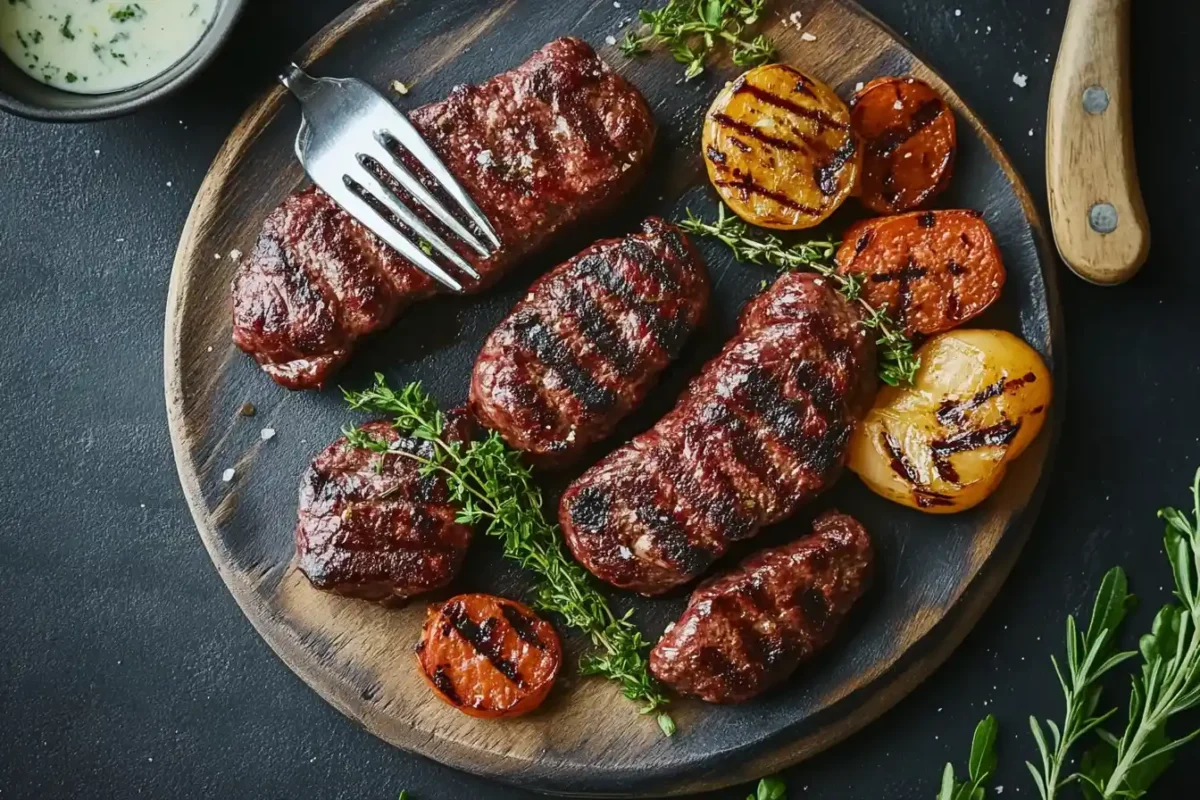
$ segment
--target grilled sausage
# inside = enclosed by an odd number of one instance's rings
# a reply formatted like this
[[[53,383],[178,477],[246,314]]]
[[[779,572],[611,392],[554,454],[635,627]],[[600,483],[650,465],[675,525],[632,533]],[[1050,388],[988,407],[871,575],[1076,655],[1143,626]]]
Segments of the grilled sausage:
[[[756,553],[733,570],[702,585],[693,593],[683,614],[650,653],[650,670],[655,677],[678,692],[716,703],[742,702],[785,680],[800,664],[829,643],[846,614],[868,587],[873,569],[872,545],[863,527],[850,516],[829,511],[814,521],[812,533],[790,544]]]
[[[568,225],[607,209],[635,184],[648,158],[656,131],[648,104],[633,86],[611,70],[584,41],[567,37],[550,42],[521,65],[478,86],[457,86],[446,100],[417,108],[411,121],[491,221],[503,246],[488,259],[464,247],[461,253],[483,277],[481,282],[466,285],[469,291],[481,290]],[[358,339],[388,326],[404,307],[437,291],[435,283],[345,214],[324,194],[310,187],[290,197],[267,218],[251,255],[242,262],[233,282],[234,342],[255,359],[274,380],[292,389],[316,388],[348,358]]]
[[[469,715],[477,717],[517,716],[533,710],[546,698],[562,663],[561,645],[553,627],[520,602],[484,594],[469,594],[455,597],[429,614],[417,650],[418,662],[427,681],[441,699]]]
[[[398,453],[383,454],[351,446],[343,436],[315,457],[302,482],[298,523],[295,533],[299,569],[316,588],[347,596],[390,603],[444,586],[458,571],[472,536],[471,527],[454,521],[458,510],[449,501],[449,492],[443,477],[435,475],[420,476],[418,462]],[[360,428],[377,439],[400,443],[396,449],[428,458],[433,454],[431,443],[401,436],[388,421],[375,421]],[[466,417],[461,411],[448,414],[446,431],[449,441],[464,441],[470,436]]]
[[[649,595],[665,592],[702,574],[736,540],[753,537],[761,527],[784,519],[835,480],[844,461],[847,443],[856,421],[870,404],[875,384],[874,340],[860,324],[859,311],[819,277],[795,272],[784,276],[743,310],[737,334],[692,382],[674,409],[653,428],[598,462],[568,488],[560,503],[559,520],[574,557],[595,575],[617,586]]]
[[[616,424],[642,401],[662,371],[678,353],[706,310],[710,285],[701,259],[677,228],[654,217],[644,223],[642,233],[599,242],[535,282],[529,293],[489,336],[474,366],[470,392],[470,408],[482,425],[499,432],[510,446],[526,452],[533,462],[545,466],[566,464],[588,446],[608,435]]]

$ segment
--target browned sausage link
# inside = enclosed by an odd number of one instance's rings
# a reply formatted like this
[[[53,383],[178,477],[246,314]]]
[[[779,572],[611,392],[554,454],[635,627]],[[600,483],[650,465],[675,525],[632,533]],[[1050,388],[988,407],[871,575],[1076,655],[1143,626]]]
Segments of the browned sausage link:
[[[678,228],[653,217],[645,222],[641,233],[597,243],[536,281],[526,296],[492,332],[481,350],[471,377],[470,405],[477,419],[541,466],[564,465],[606,434],[643,399],[701,319],[707,307],[710,285],[701,259]]]
[[[835,480],[844,461],[849,433],[872,399],[875,384],[873,340],[859,323],[859,312],[819,276],[795,273],[783,277],[744,309],[737,334],[691,384],[674,410],[651,429],[596,464],[567,489],[560,504],[559,520],[574,556],[592,573],[614,585],[647,594],[663,593],[702,574],[736,540],[752,537],[762,526],[782,520]]]
[[[716,703],[744,702],[787,678],[800,663],[831,642],[843,618],[869,585],[873,567],[873,551],[867,533],[857,521],[845,514],[826,512],[814,522],[812,534],[783,547],[769,549],[752,556],[735,569],[696,589],[680,619],[670,628],[651,652],[650,668],[655,677],[677,691]]]

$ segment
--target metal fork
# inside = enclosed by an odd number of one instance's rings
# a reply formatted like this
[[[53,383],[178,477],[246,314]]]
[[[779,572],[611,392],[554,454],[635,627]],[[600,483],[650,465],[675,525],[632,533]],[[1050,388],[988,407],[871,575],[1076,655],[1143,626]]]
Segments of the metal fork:
[[[405,116],[377,91],[358,79],[313,78],[293,63],[279,79],[301,103],[303,116],[295,147],[296,155],[312,181],[349,214],[422,271],[456,293],[464,287],[432,258],[433,251],[474,280],[481,276],[447,242],[421,220],[403,200],[365,166],[368,158],[400,185],[418,203],[481,256],[488,257],[501,244],[490,222]],[[486,243],[461,223],[396,156],[388,144],[389,139],[403,147],[429,174],[485,236]],[[354,185],[388,210],[423,241],[413,242],[353,189]]]

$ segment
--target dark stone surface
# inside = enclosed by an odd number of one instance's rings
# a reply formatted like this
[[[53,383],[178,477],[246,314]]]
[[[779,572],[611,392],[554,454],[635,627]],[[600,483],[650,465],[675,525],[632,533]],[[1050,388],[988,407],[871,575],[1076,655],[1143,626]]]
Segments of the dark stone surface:
[[[266,797],[393,798],[406,787],[416,800],[528,797],[400,753],[348,722],[294,677],[257,636],[229,596],[197,538],[174,475],[162,396],[161,340],[166,288],[176,239],[207,164],[241,111],[297,46],[349,3],[344,0],[257,0],[217,65],[185,94],[130,118],[90,126],[56,127],[0,117],[0,313],[13,324],[0,352],[0,436],[12,458],[0,483],[0,740],[0,797]],[[1193,195],[1200,187],[1200,143],[1192,126],[1200,91],[1183,70],[1200,7],[1140,2],[1133,11],[1139,166],[1155,234],[1150,262],[1126,287],[1103,290],[1063,274],[1070,388],[1065,431],[1045,509],[1017,569],[975,631],[932,679],[866,731],[786,775],[793,796],[857,799],[932,797],[944,761],[964,762],[975,720],[993,711],[1003,724],[998,784],[1007,796],[1036,796],[1022,761],[1035,756],[1025,718],[1061,716],[1061,700],[1047,656],[1061,648],[1063,616],[1083,612],[1106,567],[1124,564],[1143,603],[1128,630],[1130,641],[1168,597],[1170,576],[1159,546],[1158,506],[1186,502],[1186,486],[1200,459],[1200,361],[1192,348],[1200,329],[1194,303],[1200,280],[1191,243]],[[1067,2],[868,0],[866,4],[951,81],[998,136],[1040,197],[1045,99]],[[1194,771],[1181,765],[1159,783],[1153,797],[1192,798],[1200,787]],[[1030,76],[1024,89],[1012,83],[1015,71]],[[741,800],[745,789],[712,796]],[[1200,755],[1195,744],[1180,759]],[[1120,682],[1109,697],[1124,698]]]

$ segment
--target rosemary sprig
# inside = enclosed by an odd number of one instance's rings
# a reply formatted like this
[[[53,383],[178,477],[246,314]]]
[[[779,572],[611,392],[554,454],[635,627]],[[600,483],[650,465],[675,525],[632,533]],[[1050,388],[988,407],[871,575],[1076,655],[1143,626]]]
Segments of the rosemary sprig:
[[[1102,724],[1116,709],[1096,715],[1102,688],[1099,684],[1101,677],[1120,664],[1134,656],[1135,652],[1115,652],[1114,641],[1117,629],[1135,599],[1128,594],[1126,575],[1120,567],[1113,567],[1103,578],[1095,600],[1087,632],[1079,633],[1073,616],[1068,617],[1066,625],[1066,674],[1057,659],[1051,655],[1051,661],[1063,691],[1065,711],[1061,726],[1049,718],[1044,722],[1052,737],[1052,748],[1036,717],[1030,715],[1029,724],[1040,755],[1040,769],[1027,761],[1026,765],[1043,800],[1054,800],[1059,790],[1077,778],[1074,774],[1064,775],[1071,749],[1079,739]]]
[[[1102,741],[1084,756],[1080,777],[1089,796],[1104,798],[1139,798],[1170,763],[1174,751],[1200,735],[1200,728],[1176,739],[1167,730],[1167,723],[1175,716],[1200,705],[1200,528],[1200,469],[1192,480],[1193,517],[1170,506],[1159,511],[1159,517],[1167,521],[1163,544],[1174,574],[1177,603],[1164,606],[1158,613],[1149,632],[1138,641],[1143,663],[1141,671],[1133,677],[1126,727],[1120,739],[1100,727],[1095,730]]]
[[[835,282],[847,300],[859,303],[867,312],[860,324],[876,332],[879,349],[879,378],[891,386],[911,384],[920,366],[920,358],[915,354],[913,343],[895,324],[883,310],[872,307],[862,295],[862,278],[858,274],[840,274],[831,263],[838,243],[828,239],[786,245],[777,237],[770,234],[755,238],[748,234],[748,226],[735,216],[727,212],[724,204],[719,204],[717,220],[709,222],[687,210],[685,219],[680,221],[681,228],[690,233],[714,237],[728,246],[739,261],[770,265],[781,271],[804,270],[814,271]]]
[[[616,616],[585,570],[564,553],[560,531],[544,517],[541,492],[516,450],[510,449],[496,433],[467,444],[446,441],[444,416],[419,383],[410,383],[396,393],[377,372],[374,386],[362,392],[342,391],[351,409],[390,414],[397,430],[433,445],[433,457],[423,457],[352,427],[343,431],[350,445],[419,461],[423,474],[440,473],[445,477],[453,502],[459,507],[458,520],[466,524],[484,524],[487,535],[502,539],[504,555],[538,576],[535,603],[541,609],[561,615],[568,625],[587,634],[595,649],[581,660],[581,673],[602,676],[618,682],[625,697],[640,703],[642,714],[655,713],[661,730],[670,737],[675,731],[675,723],[663,710],[669,700],[648,671],[646,652],[649,645],[629,615]]]
[[[763,34],[752,38],[743,37],[746,28],[756,23],[761,16],[766,0],[669,0],[665,6],[654,10],[642,9],[638,16],[645,27],[638,33],[627,31],[620,47],[627,57],[644,53],[650,44],[663,44],[677,62],[686,65],[684,79],[689,80],[703,73],[705,60],[718,41],[723,41],[730,47],[733,62],[741,67],[764,63],[774,55],[774,47]]]
[[[998,723],[994,716],[989,715],[977,725],[973,736],[968,765],[968,776],[965,782],[957,782],[953,764],[948,762],[943,769],[937,800],[983,800],[985,793],[984,785],[995,769],[997,762],[995,747],[998,729]]]

